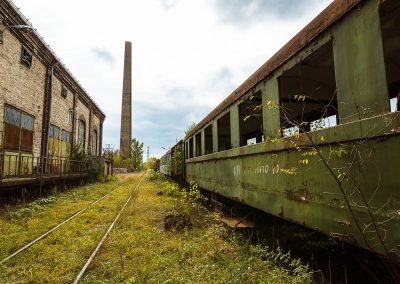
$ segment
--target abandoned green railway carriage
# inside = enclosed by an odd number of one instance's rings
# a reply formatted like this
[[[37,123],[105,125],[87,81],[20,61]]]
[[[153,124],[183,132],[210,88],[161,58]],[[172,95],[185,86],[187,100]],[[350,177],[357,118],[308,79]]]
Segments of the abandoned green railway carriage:
[[[338,237],[379,253],[395,253],[400,244],[400,183],[398,176],[400,165],[400,118],[398,110],[398,97],[400,89],[400,0],[336,0],[197,125],[184,139],[186,181],[194,181],[201,187],[278,216]]]

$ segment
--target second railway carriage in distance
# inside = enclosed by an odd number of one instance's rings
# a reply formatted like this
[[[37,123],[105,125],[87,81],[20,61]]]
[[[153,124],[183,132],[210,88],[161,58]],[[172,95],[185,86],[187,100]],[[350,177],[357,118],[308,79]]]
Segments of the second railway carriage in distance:
[[[182,183],[184,178],[184,164],[183,145],[183,141],[181,140],[165,153],[160,159],[160,172],[167,176],[176,180]]]
[[[319,231],[336,236],[378,253],[396,253],[400,244],[400,182],[398,178],[400,166],[400,118],[398,98],[400,86],[400,0],[335,0],[328,7],[199,123],[184,139],[185,153],[185,177],[187,182],[195,181],[200,187]]]

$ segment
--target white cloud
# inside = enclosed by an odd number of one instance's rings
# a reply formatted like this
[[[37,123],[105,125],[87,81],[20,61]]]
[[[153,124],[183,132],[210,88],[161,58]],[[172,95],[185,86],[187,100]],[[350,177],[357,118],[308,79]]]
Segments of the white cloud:
[[[188,125],[193,121],[199,121],[248,77],[329,3],[329,0],[307,0],[307,8],[297,15],[291,12],[291,17],[279,17],[279,13],[274,17],[264,17],[262,12],[256,9],[269,9],[268,5],[262,5],[256,0],[247,7],[246,17],[255,16],[248,24],[243,25],[243,19],[227,18],[215,4],[215,0],[198,1],[156,0],[137,1],[119,0],[112,2],[101,0],[70,1],[54,0],[30,1],[14,0],[16,4],[38,30],[106,114],[107,118],[104,127],[104,144],[112,144],[115,148],[119,147],[119,134],[124,44],[127,39],[133,43],[133,135],[150,147],[151,154],[159,156],[164,151],[161,147],[172,146],[177,138],[181,138]],[[232,16],[242,8],[230,5],[229,10]],[[280,5],[279,12],[285,11],[285,7]],[[287,5],[294,6],[290,2],[286,0]]]

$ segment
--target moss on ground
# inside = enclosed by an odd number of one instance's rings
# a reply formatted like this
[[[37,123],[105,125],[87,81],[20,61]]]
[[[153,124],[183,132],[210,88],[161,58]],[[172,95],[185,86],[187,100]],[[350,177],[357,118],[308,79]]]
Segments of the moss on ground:
[[[190,192],[181,193],[174,184],[152,177],[145,180],[123,213],[82,280],[83,283],[304,283],[311,282],[310,271],[298,261],[281,252],[271,252],[265,247],[252,245],[239,234],[232,232],[220,224],[218,214],[207,210],[199,204],[200,197],[194,186]],[[122,187],[107,198],[20,255],[0,266],[0,282],[45,283],[71,283],[94,249],[126,199],[133,186],[139,179],[138,175],[132,175],[122,180],[79,188],[64,194],[55,195],[52,200],[37,202],[39,209],[31,204],[24,208],[5,210],[0,216],[0,255],[2,259],[15,249],[25,243],[106,193],[118,184]],[[165,216],[178,215],[189,216],[190,226],[177,227],[166,231],[164,227]],[[30,213],[17,214],[27,208],[37,208]]]

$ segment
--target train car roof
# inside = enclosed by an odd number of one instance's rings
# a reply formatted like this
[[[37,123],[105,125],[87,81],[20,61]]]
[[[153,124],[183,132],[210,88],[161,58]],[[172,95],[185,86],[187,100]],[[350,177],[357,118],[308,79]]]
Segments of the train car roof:
[[[356,6],[360,3],[365,2],[365,0],[335,0],[326,8],[304,28],[267,61],[243,83],[226,98],[204,118],[186,135],[185,139],[191,136],[217,116],[228,107],[234,103],[274,71],[286,62],[302,49],[306,46],[327,29]]]

